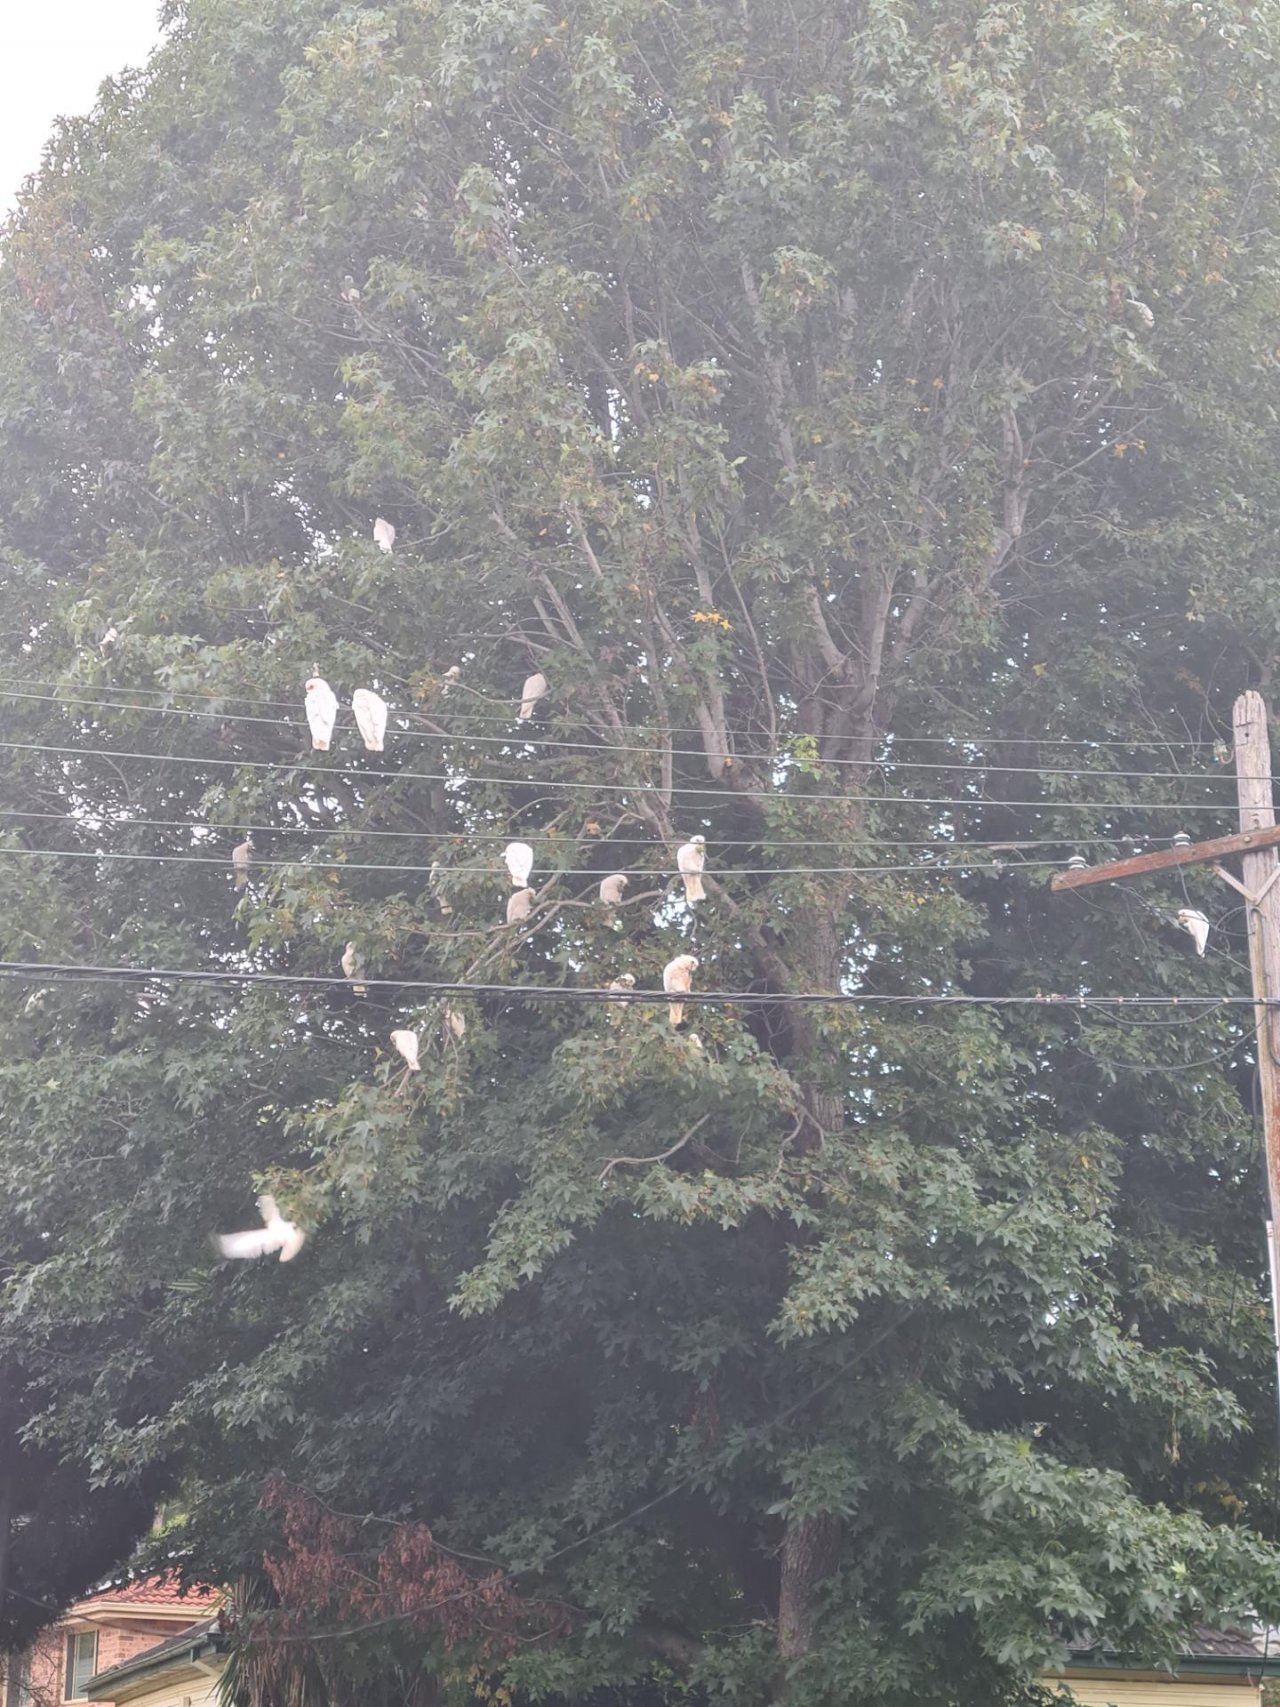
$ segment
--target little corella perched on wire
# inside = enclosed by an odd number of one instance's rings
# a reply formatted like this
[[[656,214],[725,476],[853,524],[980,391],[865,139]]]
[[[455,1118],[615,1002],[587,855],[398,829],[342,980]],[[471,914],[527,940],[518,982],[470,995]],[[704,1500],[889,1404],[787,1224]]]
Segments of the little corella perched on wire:
[[[396,529],[392,523],[381,517],[376,517],[373,529],[373,537],[375,542],[384,553],[390,555],[393,549],[396,536]]]
[[[1195,944],[1198,956],[1204,956],[1210,929],[1209,919],[1200,910],[1184,908],[1179,910],[1176,916],[1178,925],[1190,934]]]
[[[677,850],[677,867],[684,881],[686,899],[691,903],[704,900],[705,892],[701,875],[705,866],[705,837],[699,834],[694,836]]]
[[[518,721],[532,719],[538,701],[548,693],[548,683],[543,673],[537,672],[527,677],[523,685]]]
[[[376,752],[383,752],[388,712],[387,704],[373,691],[361,688],[355,691],[352,697],[352,710],[366,750]]]
[[[503,853],[503,859],[514,887],[518,889],[524,889],[528,884],[534,861],[534,853],[532,847],[525,843],[516,841],[508,844]]]
[[[327,681],[318,676],[314,676],[305,683],[305,710],[312,738],[313,750],[328,751],[338,709],[337,698]]]
[[[273,1195],[263,1194],[257,1198],[257,1206],[264,1224],[262,1228],[225,1235],[212,1235],[212,1243],[221,1256],[228,1259],[253,1259],[278,1250],[281,1263],[291,1261],[301,1249],[305,1241],[305,1235],[296,1225],[281,1215]]]
[[[691,990],[693,973],[698,969],[699,961],[693,955],[685,954],[675,958],[664,967],[663,980],[664,990],[669,994],[687,993]],[[669,1006],[669,1021],[674,1028],[682,1023],[684,1010],[683,1003],[673,1001]]]

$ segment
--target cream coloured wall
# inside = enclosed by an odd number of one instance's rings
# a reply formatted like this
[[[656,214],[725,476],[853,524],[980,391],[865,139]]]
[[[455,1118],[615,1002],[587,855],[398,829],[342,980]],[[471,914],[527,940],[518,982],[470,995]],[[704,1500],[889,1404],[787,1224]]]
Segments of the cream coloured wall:
[[[1209,1677],[1194,1681],[1162,1677],[1156,1674],[1134,1678],[1107,1678],[1069,1673],[1043,1679],[1048,1687],[1067,1688],[1080,1707],[1260,1707],[1261,1688],[1244,1679]]]

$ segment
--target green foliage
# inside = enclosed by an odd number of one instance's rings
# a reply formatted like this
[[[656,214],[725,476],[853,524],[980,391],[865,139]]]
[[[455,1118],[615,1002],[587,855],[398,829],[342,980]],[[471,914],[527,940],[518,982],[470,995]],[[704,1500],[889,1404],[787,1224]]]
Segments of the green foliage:
[[[371,1512],[499,1566],[558,1618],[494,1658],[481,1634],[405,1619],[300,1659],[297,1689],[370,1700],[371,1676],[439,1674],[451,1691],[864,1703],[1028,1701],[1076,1628],[1160,1658],[1190,1623],[1280,1606],[1269,1497],[1272,1386],[1251,1110],[1252,1038],[1242,1013],[932,1004],[933,997],[1244,992],[1240,924],[1206,877],[1050,898],[1041,859],[1233,824],[1231,781],[1210,755],[1240,686],[1271,683],[1280,613],[1269,543],[1275,511],[1277,19],[1227,4],[628,0],[185,0],[155,61],[62,131],[4,238],[0,301],[0,497],[7,581],[0,952],[6,961],[274,972],[279,985],[14,979],[0,989],[3,1452],[41,1509],[180,1487],[188,1519],[158,1545],[192,1574],[230,1581],[284,1546],[257,1493],[273,1471],[340,1512]],[[414,983],[657,988],[667,960],[692,949],[701,989],[900,997],[895,1006],[702,1006],[675,1032],[660,1007],[479,994],[430,997]],[[301,686],[317,669],[342,696],[372,686],[393,706],[386,753],[365,755],[345,713],[330,754],[310,749]],[[244,1225],[265,1186],[311,1233],[295,1264],[213,1267],[207,1232]],[[536,849],[534,917],[507,928],[501,845],[516,834]],[[714,882],[695,922],[674,879],[674,848],[702,832]],[[1198,962],[1171,917],[1187,899],[1215,916],[1214,952]],[[390,1028],[420,1032],[424,1065],[401,1086]],[[334,976],[353,941],[371,994],[295,980]],[[531,723],[515,722],[521,681],[536,668],[551,684]],[[258,866],[237,896],[228,856],[252,827]],[[632,876],[614,920],[594,897],[610,871]],[[391,557],[370,536],[379,514],[398,529]]]

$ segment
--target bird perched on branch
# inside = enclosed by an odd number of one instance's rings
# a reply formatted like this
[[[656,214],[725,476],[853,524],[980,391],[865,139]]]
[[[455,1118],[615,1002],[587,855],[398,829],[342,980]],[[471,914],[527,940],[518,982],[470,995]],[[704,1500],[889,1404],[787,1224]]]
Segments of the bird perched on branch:
[[[512,894],[508,901],[506,911],[506,920],[509,925],[525,921],[529,918],[535,894],[534,889],[526,887]]]
[[[528,676],[523,685],[518,721],[528,720],[532,718],[538,701],[548,693],[548,682],[542,673],[538,672]]]
[[[376,752],[383,752],[388,712],[387,704],[373,691],[361,688],[355,691],[352,697],[352,710],[366,750]]]
[[[616,921],[615,908],[623,902],[623,891],[630,880],[625,874],[615,873],[604,878],[599,884],[599,898],[605,909],[604,916],[606,924],[615,925]]]
[[[466,1031],[466,1020],[463,1014],[446,1006],[444,1013],[444,1024],[453,1041],[460,1044],[464,1040]]]
[[[367,986],[356,981],[364,971],[364,963],[355,943],[350,941],[346,945],[340,961],[345,976],[352,981],[353,995],[367,997]]]
[[[396,536],[396,528],[392,523],[379,516],[375,520],[373,531],[373,537],[375,542],[384,553],[390,555],[393,549]]]
[[[1176,918],[1178,925],[1191,935],[1196,947],[1197,954],[1203,958],[1210,930],[1209,920],[1203,912],[1195,909],[1183,908],[1178,911]]]
[[[305,684],[305,710],[312,738],[313,750],[328,751],[338,709],[338,701],[327,681],[317,675],[307,680]]]
[[[406,1073],[420,1071],[419,1048],[419,1041],[416,1033],[406,1029],[397,1029],[390,1032],[390,1042],[406,1063]]]
[[[227,1259],[252,1259],[278,1250],[281,1263],[291,1261],[301,1249],[305,1241],[305,1235],[296,1225],[281,1215],[273,1195],[263,1194],[257,1198],[257,1207],[264,1223],[262,1228],[225,1235],[212,1235],[212,1243],[221,1256]]]
[[[705,866],[705,837],[699,834],[694,836],[677,850],[677,867],[684,881],[687,902],[691,904],[706,898],[701,876]]]
[[[511,842],[504,850],[503,858],[514,887],[522,890],[527,886],[534,862],[534,851],[526,842]]]
[[[447,697],[453,684],[459,680],[461,675],[461,667],[455,664],[449,667],[443,674],[441,692],[441,698]]]
[[[663,980],[664,990],[669,994],[688,993],[692,987],[692,977],[699,964],[698,958],[685,954],[675,958],[664,967]],[[675,1028],[683,1022],[684,1004],[672,1001],[669,1005],[669,1022]]]
[[[242,890],[247,886],[254,853],[254,843],[251,835],[246,837],[245,841],[233,848],[231,858],[234,876],[234,885],[237,891]]]

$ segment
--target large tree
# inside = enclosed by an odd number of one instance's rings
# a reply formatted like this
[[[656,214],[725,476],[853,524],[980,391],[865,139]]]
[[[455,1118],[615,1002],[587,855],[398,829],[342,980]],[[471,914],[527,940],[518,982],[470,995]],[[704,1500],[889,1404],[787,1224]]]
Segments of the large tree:
[[[1201,964],[1171,923],[1181,887],[1051,899],[1046,870],[1076,849],[1230,826],[1231,786],[1212,752],[1239,686],[1270,683],[1280,621],[1271,563],[1280,145],[1276,8],[1150,0],[755,0],[175,0],[165,49],[57,137],[5,238],[0,276],[0,501],[6,581],[0,949],[6,962],[279,975],[259,984],[41,973],[0,991],[4,1426],[54,1501],[77,1474],[101,1489],[182,1489],[184,1565],[226,1579],[268,1557],[277,1641],[365,1700],[372,1667],[566,1694],[666,1680],[749,1701],[1013,1700],[1079,1626],[1140,1653],[1167,1653],[1194,1620],[1280,1604],[1268,1501],[1272,1407],[1246,1010],[1079,1007],[1037,995],[1243,995],[1238,917]],[[247,1224],[255,1183],[271,1187],[311,1235],[292,1267],[215,1268],[207,1231]],[[345,712],[329,754],[311,750],[300,701],[312,673],[392,703],[387,752],[366,757]],[[702,988],[742,993],[672,1030],[664,1007],[512,993],[601,989],[624,972],[648,989],[688,950]],[[532,917],[508,927],[502,845],[516,836],[536,851]],[[683,904],[674,850],[700,832],[711,854],[707,902]],[[420,1031],[423,1068],[401,1084],[390,1028]],[[352,941],[371,993],[329,983]],[[238,895],[228,856],[249,832],[258,863]],[[611,871],[631,874],[615,919],[595,897]],[[530,673],[550,684],[531,721],[515,718]]]

